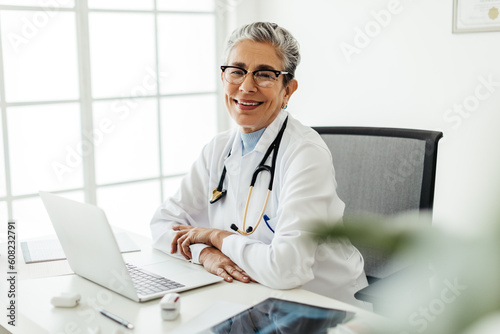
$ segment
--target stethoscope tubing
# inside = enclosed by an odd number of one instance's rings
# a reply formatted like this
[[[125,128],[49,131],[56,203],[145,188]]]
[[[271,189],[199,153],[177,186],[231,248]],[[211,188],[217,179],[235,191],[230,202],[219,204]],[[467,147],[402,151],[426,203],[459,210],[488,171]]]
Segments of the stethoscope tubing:
[[[260,223],[263,218],[269,197],[272,190],[268,189],[264,205],[257,222],[252,229],[251,225],[248,229],[245,230],[246,219],[247,217],[247,212],[253,188],[253,186],[250,186],[249,192],[246,203],[244,213],[243,221],[242,226],[242,230],[237,230],[240,234],[245,235],[249,235],[253,233],[258,227]]]
[[[242,231],[233,223],[230,228],[243,235],[249,235],[255,232],[264,216],[268,201],[273,185],[276,161],[281,141],[288,120],[287,116],[278,134],[275,139],[269,147],[263,158],[255,170],[252,176],[249,192],[246,203],[244,213],[242,225]],[[270,173],[270,179],[264,204],[260,214],[259,218],[253,228],[250,225],[246,230],[245,228],[248,208],[252,192],[256,182],[257,177],[261,171],[266,171]],[[214,191],[210,203],[213,204],[221,198],[226,195],[227,191],[222,189],[226,173],[226,167],[224,166],[218,186]],[[264,164],[271,154],[273,152],[271,166]],[[266,224],[274,234],[274,231],[266,220]],[[231,154],[231,151],[228,152],[228,158]]]

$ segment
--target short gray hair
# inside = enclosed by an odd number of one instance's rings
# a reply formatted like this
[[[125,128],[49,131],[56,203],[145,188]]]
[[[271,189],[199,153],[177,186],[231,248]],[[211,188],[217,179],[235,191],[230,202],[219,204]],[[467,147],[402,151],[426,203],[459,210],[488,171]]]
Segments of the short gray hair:
[[[226,43],[225,58],[224,58],[227,65],[229,55],[234,46],[239,42],[243,40],[251,40],[257,42],[269,43],[275,47],[279,56],[282,60],[284,64],[284,71],[289,72],[290,73],[284,76],[284,87],[294,77],[296,68],[300,62],[300,58],[299,45],[296,39],[292,36],[290,32],[274,23],[264,22],[255,22],[250,24],[244,25],[236,29],[231,35]]]

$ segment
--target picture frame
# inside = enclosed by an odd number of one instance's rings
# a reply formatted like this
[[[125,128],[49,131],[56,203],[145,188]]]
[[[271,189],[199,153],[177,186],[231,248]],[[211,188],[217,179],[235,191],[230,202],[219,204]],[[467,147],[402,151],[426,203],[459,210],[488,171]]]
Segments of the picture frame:
[[[500,31],[500,0],[491,0],[487,1],[477,0],[453,0],[453,33],[482,32],[487,32]]]

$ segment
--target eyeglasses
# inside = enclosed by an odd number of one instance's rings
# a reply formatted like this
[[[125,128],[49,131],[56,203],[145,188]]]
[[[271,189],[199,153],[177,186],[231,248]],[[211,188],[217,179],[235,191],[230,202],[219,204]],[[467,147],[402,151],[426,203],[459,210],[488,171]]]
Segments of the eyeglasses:
[[[289,74],[289,72],[280,71],[272,70],[264,70],[248,71],[239,67],[233,66],[221,66],[221,71],[222,69],[224,79],[229,83],[238,85],[242,83],[246,78],[247,74],[252,73],[254,81],[258,86],[266,88],[274,86],[277,81],[280,74]]]

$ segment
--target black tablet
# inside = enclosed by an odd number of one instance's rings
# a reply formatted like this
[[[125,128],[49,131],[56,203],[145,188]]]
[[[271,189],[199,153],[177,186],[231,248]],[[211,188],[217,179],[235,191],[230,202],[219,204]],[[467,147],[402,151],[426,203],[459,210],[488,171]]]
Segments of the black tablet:
[[[288,334],[299,333],[315,334],[316,333],[326,333],[328,329],[348,321],[354,316],[354,312],[326,308],[274,298],[269,298],[216,325],[203,333],[215,333],[219,334],[240,333],[284,333]]]

